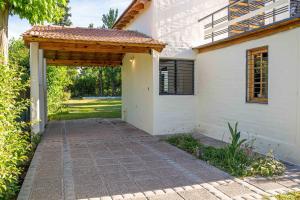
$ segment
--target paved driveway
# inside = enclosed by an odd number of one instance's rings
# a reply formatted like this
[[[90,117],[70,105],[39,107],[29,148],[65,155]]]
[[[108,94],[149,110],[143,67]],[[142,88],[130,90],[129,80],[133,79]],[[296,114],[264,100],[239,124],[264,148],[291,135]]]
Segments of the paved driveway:
[[[259,199],[266,195],[274,194],[299,188],[300,182],[300,173],[292,171],[293,177],[288,175],[275,182],[264,179],[249,179],[245,180],[235,179],[223,172],[164,142],[143,132],[120,120],[89,119],[87,120],[61,121],[50,123],[34,157],[18,199],[46,200],[71,199],[90,199],[97,200],[108,199],[157,200],[161,199],[176,200],[190,200],[241,199]]]

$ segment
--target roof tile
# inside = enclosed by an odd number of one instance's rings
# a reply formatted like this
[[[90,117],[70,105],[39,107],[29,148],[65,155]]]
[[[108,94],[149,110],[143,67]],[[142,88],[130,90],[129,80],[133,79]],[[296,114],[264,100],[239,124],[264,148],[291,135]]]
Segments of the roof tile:
[[[88,28],[75,27],[55,26],[33,26],[30,30],[26,31],[23,35],[24,39],[30,40],[30,38],[52,39],[63,40],[86,41],[104,42],[121,43],[139,44],[160,45],[165,45],[165,44],[154,39],[142,33],[135,31],[122,30],[112,29]]]

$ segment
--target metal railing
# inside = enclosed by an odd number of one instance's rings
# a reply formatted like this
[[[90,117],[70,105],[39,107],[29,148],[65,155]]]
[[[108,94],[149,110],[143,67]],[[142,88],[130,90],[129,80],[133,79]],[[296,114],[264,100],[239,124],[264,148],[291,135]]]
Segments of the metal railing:
[[[299,16],[300,10],[300,0],[230,0],[230,4],[199,20],[200,23],[203,23],[204,37],[205,42],[213,42],[222,39],[237,35],[255,29],[286,19],[297,16]]]

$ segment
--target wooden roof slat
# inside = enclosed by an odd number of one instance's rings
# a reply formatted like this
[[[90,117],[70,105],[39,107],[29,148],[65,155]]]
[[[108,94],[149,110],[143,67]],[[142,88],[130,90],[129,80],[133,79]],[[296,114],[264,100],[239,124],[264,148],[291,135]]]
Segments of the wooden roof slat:
[[[47,65],[56,66],[62,66],[66,65],[71,66],[115,66],[122,65],[122,61],[116,60],[103,60],[99,61],[93,60],[84,60],[78,59],[80,60],[72,60],[54,59],[46,59]]]
[[[141,47],[123,46],[119,45],[120,46],[101,45],[89,44],[80,44],[66,43],[62,43],[52,42],[54,43],[48,42],[41,42],[39,46],[39,48],[47,50],[64,51],[85,52],[91,52],[106,53],[110,52],[115,53],[149,53],[151,49],[151,47]],[[161,47],[152,47],[154,49],[158,51],[162,51]]]

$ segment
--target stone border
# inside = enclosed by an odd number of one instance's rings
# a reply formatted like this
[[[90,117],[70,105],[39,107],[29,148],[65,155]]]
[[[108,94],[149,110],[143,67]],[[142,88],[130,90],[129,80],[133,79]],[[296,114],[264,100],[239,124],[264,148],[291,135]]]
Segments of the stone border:
[[[37,167],[40,160],[42,148],[42,143],[39,143],[37,147],[34,154],[33,158],[31,161],[31,163],[27,171],[23,184],[22,184],[20,192],[19,192],[17,200],[29,200],[32,188]]]

